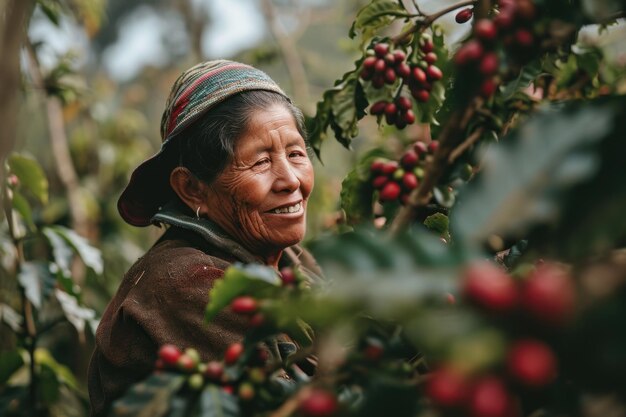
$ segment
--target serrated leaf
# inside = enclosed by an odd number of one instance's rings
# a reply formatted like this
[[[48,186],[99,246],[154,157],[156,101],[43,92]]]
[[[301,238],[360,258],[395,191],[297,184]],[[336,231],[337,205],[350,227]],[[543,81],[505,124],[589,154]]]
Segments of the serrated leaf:
[[[253,264],[245,265],[238,264],[230,267],[226,270],[222,279],[218,280],[213,288],[210,292],[210,300],[205,311],[205,320],[210,321],[236,297],[240,295],[247,294],[258,296],[265,296],[276,294],[279,290],[282,284],[280,279],[274,270],[268,267]]]
[[[185,381],[185,377],[180,374],[162,372],[151,374],[148,378],[136,384],[132,385],[124,395],[114,402],[109,416],[111,417],[132,415],[138,417],[160,417],[165,416],[170,407],[170,401],[183,385]]]
[[[22,356],[18,351],[0,351],[0,386],[5,386],[5,385],[13,373],[19,369],[24,363]],[[3,307],[0,305],[0,309]]]
[[[352,39],[356,36],[358,32],[361,32],[365,40],[369,39],[378,31],[388,26],[395,19],[408,17],[409,15],[398,1],[390,0],[372,0],[369,4],[364,7],[358,12],[355,20],[350,28],[349,35]]]
[[[240,408],[236,397],[226,392],[218,386],[212,385],[208,385],[202,392],[200,396],[200,415],[203,417],[236,417],[240,416]]]
[[[12,154],[8,159],[8,163],[10,172],[19,178],[20,186],[30,191],[42,204],[46,204],[48,200],[48,182],[43,170],[37,161],[31,158],[17,154]]]
[[[73,296],[59,289],[55,289],[55,295],[60,304],[66,318],[75,328],[79,333],[83,333],[85,330],[86,324],[93,322],[96,318],[96,314],[94,310],[84,307],[79,305],[78,300]]]
[[[61,226],[56,225],[46,228],[49,232],[55,233],[65,240],[76,252],[82,260],[86,266],[90,267],[97,274],[102,274],[103,270],[103,263],[101,251],[90,245],[87,239],[77,234],[74,230]]]
[[[508,137],[490,148],[485,156],[482,172],[462,191],[460,202],[451,216],[453,234],[476,243],[482,242],[490,235],[518,235],[526,230],[530,225],[552,221],[559,217],[559,199],[565,190],[587,179],[599,169],[600,162],[592,149],[610,132],[615,114],[614,107],[604,101],[592,105],[572,104],[561,109],[545,109]]]

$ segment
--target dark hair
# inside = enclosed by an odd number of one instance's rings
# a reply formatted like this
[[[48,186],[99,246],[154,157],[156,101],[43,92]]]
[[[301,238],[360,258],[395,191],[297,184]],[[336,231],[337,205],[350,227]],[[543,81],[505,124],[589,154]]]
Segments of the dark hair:
[[[262,90],[251,90],[232,96],[209,111],[203,116],[181,132],[184,137],[179,139],[178,156],[178,164],[188,169],[198,178],[207,184],[212,182],[223,170],[232,159],[236,141],[244,134],[254,112],[258,110],[266,109],[273,105],[278,104],[284,105],[292,114],[299,132],[307,144],[307,139],[304,124],[303,113],[284,96],[274,92]]]

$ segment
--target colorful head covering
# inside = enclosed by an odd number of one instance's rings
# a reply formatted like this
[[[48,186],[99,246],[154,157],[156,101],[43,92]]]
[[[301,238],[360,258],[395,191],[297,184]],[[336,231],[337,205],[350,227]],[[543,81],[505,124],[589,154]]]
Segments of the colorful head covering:
[[[245,64],[226,60],[215,60],[198,64],[182,73],[172,87],[161,121],[161,131],[162,143],[160,151],[137,167],[132,174],[129,183],[118,200],[118,210],[125,221],[133,226],[149,226],[151,219],[161,206],[173,197],[174,193],[169,184],[169,177],[172,167],[171,158],[167,158],[165,154],[169,144],[178,140],[184,140],[184,135],[179,135],[182,131],[212,108],[232,96],[244,91],[263,90],[275,92],[288,98],[276,83],[264,72]]]

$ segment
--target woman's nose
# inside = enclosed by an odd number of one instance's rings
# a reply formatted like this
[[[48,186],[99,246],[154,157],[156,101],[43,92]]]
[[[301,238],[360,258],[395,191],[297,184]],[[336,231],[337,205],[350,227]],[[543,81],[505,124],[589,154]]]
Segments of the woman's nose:
[[[296,191],[300,185],[299,177],[296,175],[296,171],[286,158],[280,158],[275,164],[275,177],[273,187],[275,192],[281,192],[285,191],[292,192]]]

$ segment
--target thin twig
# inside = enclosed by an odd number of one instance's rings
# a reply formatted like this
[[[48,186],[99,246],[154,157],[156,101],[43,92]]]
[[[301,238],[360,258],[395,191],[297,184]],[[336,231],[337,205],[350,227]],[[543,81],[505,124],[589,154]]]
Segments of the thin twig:
[[[448,164],[452,165],[456,159],[460,156],[469,148],[482,137],[485,129],[482,126],[474,131],[471,135],[467,137],[465,141],[455,148],[450,154],[448,158]]]
[[[424,15],[418,10],[418,14],[422,14],[424,18],[418,21],[403,32],[396,36],[391,39],[391,42],[394,44],[402,43],[407,38],[414,33],[418,31],[422,28],[429,27],[435,21],[441,17],[457,9],[464,7],[470,6],[476,3],[476,0],[467,0],[448,7],[440,11],[430,15]]]

